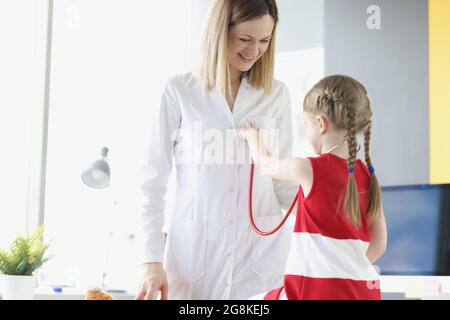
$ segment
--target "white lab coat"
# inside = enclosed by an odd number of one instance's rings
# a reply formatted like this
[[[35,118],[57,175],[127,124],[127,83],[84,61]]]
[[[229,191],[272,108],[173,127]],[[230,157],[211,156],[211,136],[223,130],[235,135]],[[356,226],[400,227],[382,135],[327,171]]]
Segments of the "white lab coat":
[[[254,89],[244,78],[241,83],[232,113],[223,96],[215,89],[210,94],[203,90],[197,77],[190,73],[171,78],[167,83],[151,134],[147,160],[144,166],[142,190],[145,198],[143,216],[146,256],[146,262],[163,262],[169,280],[169,299],[247,299],[253,295],[280,286],[290,243],[290,230],[283,228],[275,236],[261,237],[250,228],[248,213],[249,158],[247,143],[239,137],[237,130],[245,125],[248,120],[254,121],[262,129],[279,129],[280,156],[290,156],[292,144],[292,123],[288,88],[282,83],[274,79],[273,92],[270,96],[264,95],[264,91]],[[268,231],[282,220],[281,207],[287,208],[294,198],[298,188],[295,184],[273,180],[267,176],[262,176],[256,168],[253,197],[253,209],[257,226]],[[164,222],[164,197],[173,164],[176,168],[176,192],[174,209],[166,240],[162,230]]]

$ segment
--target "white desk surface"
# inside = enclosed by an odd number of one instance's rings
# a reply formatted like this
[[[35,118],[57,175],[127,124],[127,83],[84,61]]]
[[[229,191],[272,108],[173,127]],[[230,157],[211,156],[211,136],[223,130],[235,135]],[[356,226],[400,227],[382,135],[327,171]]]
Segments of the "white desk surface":
[[[395,299],[401,299],[405,298],[409,299],[438,300],[450,300],[450,276],[380,276],[380,288],[384,297]],[[79,288],[63,288],[63,294],[55,294],[51,288],[36,288],[34,300],[83,300],[87,291]],[[110,292],[113,297],[118,300],[133,300],[136,293]]]

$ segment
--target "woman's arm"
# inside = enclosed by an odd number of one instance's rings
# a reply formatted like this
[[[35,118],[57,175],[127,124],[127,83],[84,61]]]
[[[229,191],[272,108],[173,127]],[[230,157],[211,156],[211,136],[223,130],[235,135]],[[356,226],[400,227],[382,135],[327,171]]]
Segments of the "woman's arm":
[[[370,238],[370,243],[366,254],[371,263],[373,263],[379,259],[384,253],[386,249],[387,245],[387,230],[383,207],[381,207],[381,211],[380,215],[370,222],[369,226]]]
[[[179,103],[176,97],[176,83],[174,79],[170,79],[165,87],[157,113],[151,126],[150,139],[145,163],[141,169],[142,180],[141,189],[144,197],[143,212],[143,222],[145,241],[145,262],[155,262],[162,263],[163,259],[165,243],[165,236],[163,232],[165,202],[164,198],[167,190],[168,181],[172,170],[175,138],[181,123],[181,113]]]
[[[312,175],[312,169],[309,160],[301,158],[288,157],[284,159],[273,158],[260,137],[257,129],[254,123],[252,123],[240,130],[240,136],[246,139],[249,146],[250,153],[256,166],[260,169],[262,173],[278,180],[285,180],[294,181],[300,184],[304,183],[306,179],[310,179]]]
[[[170,79],[164,91],[158,111],[151,129],[149,148],[147,154],[147,159],[141,171],[143,178],[143,182],[141,187],[145,200],[143,207],[143,223],[145,246],[145,274],[141,282],[141,286],[135,299],[140,300],[144,299],[147,300],[154,299],[157,293],[161,291],[161,299],[165,301],[168,297],[168,283],[166,274],[162,265],[165,245],[165,236],[163,232],[165,203],[164,198],[167,188],[168,181],[172,168],[172,161],[174,149],[175,138],[181,123],[181,113],[180,108],[176,99],[175,85]]]

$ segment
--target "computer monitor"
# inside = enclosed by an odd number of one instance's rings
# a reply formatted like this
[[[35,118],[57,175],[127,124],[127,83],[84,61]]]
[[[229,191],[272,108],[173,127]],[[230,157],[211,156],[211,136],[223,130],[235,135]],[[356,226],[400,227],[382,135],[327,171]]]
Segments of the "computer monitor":
[[[387,222],[388,234],[388,245],[385,254],[375,263],[380,269],[382,275],[450,275],[450,261],[449,257],[450,249],[450,185],[417,185],[413,186],[391,187],[382,187],[383,205]]]

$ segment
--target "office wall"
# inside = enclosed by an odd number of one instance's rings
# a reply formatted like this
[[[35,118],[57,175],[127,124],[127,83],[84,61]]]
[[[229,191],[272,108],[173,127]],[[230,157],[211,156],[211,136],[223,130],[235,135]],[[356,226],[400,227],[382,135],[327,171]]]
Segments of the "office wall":
[[[372,152],[374,164],[383,185],[397,185],[429,183],[429,124],[428,99],[428,0],[325,0],[325,74],[341,73],[351,75],[366,85],[371,99],[375,117]],[[367,8],[375,3],[380,9],[381,29],[369,30],[367,21],[372,15],[367,13]]]
[[[324,76],[324,0],[277,0],[279,12],[279,25],[277,33],[277,52],[275,64],[275,78],[284,82],[289,89],[291,98],[294,136],[294,140],[293,151],[295,155],[304,156],[314,156],[315,154],[304,135],[302,113],[303,98],[307,91],[319,80]]]
[[[450,14],[450,1],[446,0],[429,0],[430,39],[429,43],[430,47],[430,179],[431,183],[450,183],[450,143],[449,139],[450,135],[449,125],[450,117]]]
[[[289,52],[322,47],[324,42],[324,0],[278,0],[277,3],[279,11],[279,27],[277,35],[277,52]]]

